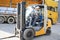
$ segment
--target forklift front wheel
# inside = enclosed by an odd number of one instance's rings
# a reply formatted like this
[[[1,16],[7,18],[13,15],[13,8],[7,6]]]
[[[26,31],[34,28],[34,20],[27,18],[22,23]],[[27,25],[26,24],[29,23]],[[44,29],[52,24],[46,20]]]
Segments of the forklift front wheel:
[[[24,39],[29,40],[30,40],[34,37],[35,33],[33,29],[26,29],[24,32],[23,37]]]

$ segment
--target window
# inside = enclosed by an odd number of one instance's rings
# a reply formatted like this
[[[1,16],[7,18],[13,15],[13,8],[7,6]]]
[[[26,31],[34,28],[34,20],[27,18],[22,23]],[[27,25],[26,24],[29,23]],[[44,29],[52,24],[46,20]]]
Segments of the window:
[[[56,6],[55,11],[58,12],[58,7],[57,8]]]
[[[53,0],[51,1],[56,1],[56,2],[60,0]]]
[[[47,9],[50,10],[52,8],[49,6],[47,6]]]
[[[51,11],[55,12],[55,8],[51,7]]]
[[[51,11],[55,12],[55,8],[50,6],[48,6],[47,9]]]

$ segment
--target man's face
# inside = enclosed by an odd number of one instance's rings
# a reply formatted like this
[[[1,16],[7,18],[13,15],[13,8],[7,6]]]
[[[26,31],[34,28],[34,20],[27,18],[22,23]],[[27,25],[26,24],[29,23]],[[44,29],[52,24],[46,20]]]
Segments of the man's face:
[[[35,8],[35,10],[39,11],[41,9],[39,8]]]

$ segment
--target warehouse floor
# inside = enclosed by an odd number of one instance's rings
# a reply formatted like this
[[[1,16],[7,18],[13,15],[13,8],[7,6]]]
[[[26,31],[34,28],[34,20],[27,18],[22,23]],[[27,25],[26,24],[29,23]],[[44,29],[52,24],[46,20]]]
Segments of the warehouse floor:
[[[0,35],[0,40],[19,40],[19,38],[15,37],[11,37],[8,36],[13,36],[14,34],[14,29],[16,25],[17,24],[0,24]],[[53,25],[51,31],[52,29],[52,31],[51,35],[44,35],[37,37],[36,37],[32,40],[60,40],[60,23],[55,24],[57,25]],[[5,39],[1,39],[1,38],[5,38],[3,37],[8,37],[10,38]]]

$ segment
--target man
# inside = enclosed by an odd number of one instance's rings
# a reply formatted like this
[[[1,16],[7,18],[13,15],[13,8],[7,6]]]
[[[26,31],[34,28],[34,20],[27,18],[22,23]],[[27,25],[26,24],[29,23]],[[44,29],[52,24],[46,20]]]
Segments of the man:
[[[31,15],[36,15],[41,14],[41,10],[39,6],[35,6],[37,7],[34,7],[32,13],[31,11]]]
[[[28,18],[28,23],[27,21],[28,26],[32,26],[30,25],[35,26],[37,25],[35,24],[39,24],[40,25],[38,22],[36,23],[37,20],[39,20],[39,18],[42,19],[42,14],[41,16],[42,13],[41,8],[39,6],[35,6],[37,7],[34,7],[32,12],[30,14]]]

